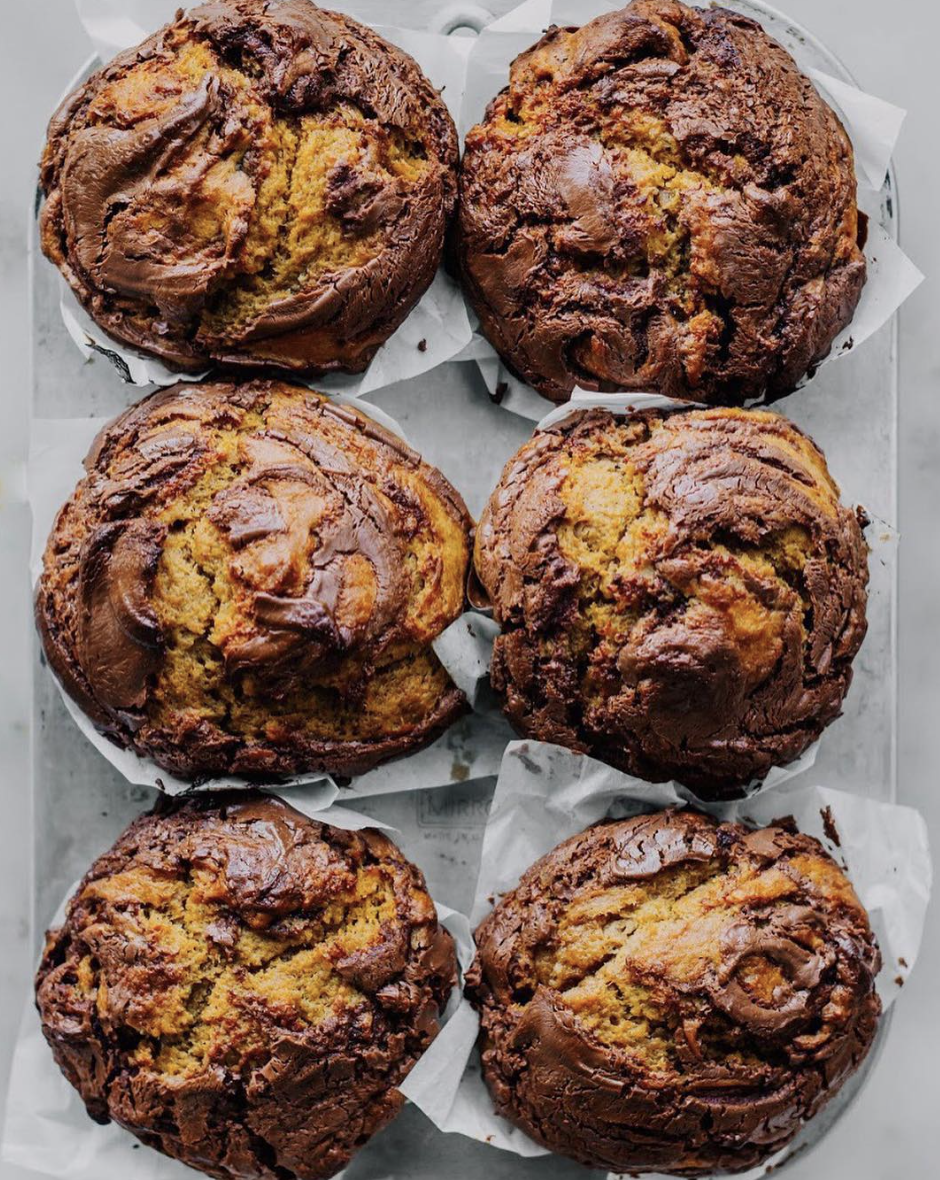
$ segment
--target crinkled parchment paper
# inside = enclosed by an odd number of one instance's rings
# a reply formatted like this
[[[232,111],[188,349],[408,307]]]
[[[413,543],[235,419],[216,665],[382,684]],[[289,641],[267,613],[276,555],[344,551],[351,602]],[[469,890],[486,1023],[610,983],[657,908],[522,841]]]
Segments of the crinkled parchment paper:
[[[809,65],[799,42],[786,46],[842,120],[853,143],[856,160],[859,206],[869,217],[869,235],[864,249],[869,274],[852,321],[836,338],[824,365],[845,355],[882,327],[924,278],[884,228],[880,220],[880,193],[905,111]],[[459,125],[462,135],[482,118],[488,102],[507,85],[511,60],[532,45],[550,24],[580,26],[600,14],[622,6],[607,0],[528,0],[486,27],[474,43],[469,58]],[[475,360],[491,394],[504,387],[500,403],[507,410],[538,421],[545,413],[546,399],[508,372],[492,347],[477,330],[460,359]]]
[[[695,806],[721,819],[763,826],[782,816],[792,814],[800,830],[817,838],[847,871],[871,919],[885,963],[876,983],[885,1008],[889,1008],[917,959],[931,886],[931,864],[925,822],[916,810],[814,785],[804,763],[786,775],[771,774],[762,792],[735,803]],[[649,784],[590,758],[549,743],[513,741],[506,750],[484,836],[480,871],[471,914],[471,925],[476,926],[492,907],[493,900],[513,888],[529,865],[564,840],[605,817],[619,818],[670,806],[685,807],[695,799],[677,784]],[[475,1046],[479,1020],[466,999],[401,1088],[441,1130],[457,1132],[526,1157],[547,1153],[494,1111],[482,1078]],[[783,1155],[812,1138],[817,1116]],[[748,1179],[764,1175],[777,1158],[746,1174]],[[840,840],[837,847],[829,836],[834,828]],[[851,1094],[851,1080],[842,1092]]]
[[[331,374],[308,381],[315,389],[357,397],[425,372],[454,357],[471,342],[471,330],[460,287],[440,268],[430,287],[402,325],[379,350],[364,374]],[[118,52],[137,44],[173,18],[181,5],[174,0],[75,0],[79,16],[94,45],[99,60],[106,62]],[[172,384],[180,380],[198,380],[198,375],[178,373],[154,357],[148,357],[109,337],[90,317],[66,283],[62,279],[60,309],[68,333],[87,356],[94,350],[109,358],[124,380],[138,386]],[[455,121],[459,117],[466,69],[466,49],[444,35],[374,23],[358,17],[385,38],[411,55],[441,94]],[[354,1],[337,3],[338,8],[357,19],[357,7]]]

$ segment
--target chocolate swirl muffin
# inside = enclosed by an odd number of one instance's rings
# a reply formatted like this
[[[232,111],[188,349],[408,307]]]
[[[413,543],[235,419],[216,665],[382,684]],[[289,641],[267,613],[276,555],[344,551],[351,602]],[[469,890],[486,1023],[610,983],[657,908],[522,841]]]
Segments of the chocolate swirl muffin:
[[[275,798],[252,794],[193,797],[184,802],[164,803],[138,819],[90,869],[69,904],[63,926],[49,933],[35,986],[43,1030],[57,1063],[97,1123],[113,1120],[156,1149],[220,1180],[317,1180],[334,1175],[371,1136],[395,1116],[404,1100],[396,1088],[436,1034],[439,1016],[457,976],[452,940],[439,923],[421,873],[378,831],[347,832],[308,819]]]
[[[484,331],[509,368],[547,398],[564,402],[575,385],[598,390],[651,390],[713,404],[740,404],[756,396],[788,391],[828,352],[835,336],[851,319],[865,279],[852,147],[838,119],[786,52],[753,21],[723,8],[693,9],[672,0],[635,0],[620,11],[604,14],[579,29],[554,27],[512,63],[508,87],[489,104],[484,122],[467,133],[460,188],[459,253],[463,279]]]
[[[59,514],[47,545],[35,612],[48,660],[69,693],[104,734],[177,774],[190,777],[226,773],[269,775],[314,770],[353,775],[430,742],[467,708],[430,644],[462,612],[472,524],[461,498],[446,480],[396,437],[361,413],[298,387],[258,380],[248,384],[181,385],[152,395],[104,428],[86,460],[86,475]]]
[[[200,372],[216,362],[307,372],[362,371],[432,282],[442,252],[445,228],[456,198],[457,139],[453,123],[439,95],[409,56],[354,20],[302,0],[214,0],[183,14],[137,47],[118,56],[69,95],[51,120],[42,165],[42,246],[97,323],[111,336],[182,371]]]
[[[875,1037],[881,1006],[873,984],[881,963],[867,916],[847,879],[817,841],[781,825],[754,831],[696,814],[669,811],[596,826],[564,842],[530,868],[476,931],[478,955],[468,976],[468,992],[481,1017],[483,1071],[497,1111],[545,1147],[589,1166],[633,1174],[649,1170],[690,1177],[739,1172],[755,1166],[783,1148],[859,1066]]]
[[[866,627],[867,551],[857,515],[843,506],[819,449],[787,419],[767,411],[716,409],[680,412],[647,411],[621,418],[600,410],[578,412],[530,439],[507,465],[480,522],[474,566],[503,630],[495,643],[491,677],[511,722],[522,735],[567,746],[652,781],[675,778],[709,798],[733,797],[748,783],[802,753],[839,712]]]

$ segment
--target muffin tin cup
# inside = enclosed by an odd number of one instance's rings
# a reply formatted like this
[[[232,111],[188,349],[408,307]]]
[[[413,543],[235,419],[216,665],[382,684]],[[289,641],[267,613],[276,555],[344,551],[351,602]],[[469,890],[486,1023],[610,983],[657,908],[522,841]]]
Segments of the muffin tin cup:
[[[575,387],[570,400],[548,412],[535,426],[535,431],[540,431],[563,422],[573,414],[591,409],[601,409],[614,415],[627,417],[646,410],[660,410],[676,412],[711,408],[702,404],[670,398],[656,393],[644,392],[605,395]],[[877,518],[870,517],[871,522],[864,533],[869,546],[869,567],[875,570],[893,562],[897,545],[897,533],[893,526]],[[826,741],[826,730],[800,758],[788,764],[773,767],[765,779],[751,783],[743,790],[749,795],[780,784],[813,767],[821,743]],[[480,633],[478,648],[481,666],[488,670],[493,639],[498,632],[496,624],[487,620],[489,627],[484,631],[481,623],[477,628]],[[875,610],[883,609],[883,592],[877,583],[869,591],[870,602]],[[697,798],[694,792],[677,784],[671,784],[691,802]],[[474,603],[476,613],[491,613]],[[840,725],[838,717],[832,724]],[[833,473],[837,483],[838,475]]]
[[[467,781],[496,774],[504,747],[512,735],[508,725],[494,709],[462,716],[430,745],[340,783],[326,772],[311,772],[273,779],[277,789],[298,788],[310,807],[325,808],[341,796],[350,798],[444,786],[460,774]],[[83,460],[97,434],[109,420],[91,418],[80,420],[40,420],[34,424],[28,473],[28,488],[33,521],[31,576],[34,587],[40,577],[46,540],[58,510],[83,474]],[[242,776],[218,776],[196,782],[171,775],[150,759],[119,746],[100,732],[52,675],[66,708],[81,733],[130,783],[175,795],[198,789],[218,790],[258,785]],[[494,625],[465,611],[431,645],[451,677],[473,706],[487,675]],[[352,405],[408,444],[403,428],[382,409],[358,399],[334,395],[330,400],[337,405]]]
[[[818,1117],[808,1122],[790,1145],[763,1165],[742,1175],[755,1180],[819,1141],[860,1090],[886,1038],[891,1007],[918,955],[930,893],[932,870],[925,822],[915,810],[818,786],[805,764],[798,768],[801,778],[775,779],[762,793],[734,803],[704,804],[676,784],[649,784],[588,757],[549,743],[516,740],[506,750],[483,838],[481,865],[469,921],[473,928],[491,911],[494,900],[514,887],[527,868],[565,839],[606,818],[621,818],[668,807],[694,807],[724,821],[764,827],[783,815],[792,815],[800,831],[816,837],[845,870],[868,913],[884,959],[876,984],[885,1009],[875,1043],[865,1062]],[[517,1128],[494,1113],[480,1070],[475,1046],[479,1019],[466,999],[449,1024],[401,1088],[441,1130],[459,1133],[525,1157],[549,1154]]]
[[[152,1180],[192,1177],[195,1173],[178,1163],[154,1153],[146,1170],[139,1142],[115,1123],[102,1126],[91,1123],[80,1097],[60,1072],[45,1041],[36,1007],[30,998],[23,1013],[13,1061],[7,1107],[2,1132],[4,1161],[57,1178],[92,1177],[96,1180],[125,1180],[133,1176],[146,1176]],[[391,826],[340,806],[318,806],[316,798],[293,792],[289,795],[270,791],[285,803],[320,823],[353,832],[369,827],[395,831]],[[439,921],[452,934],[462,977],[473,957],[473,940],[466,917],[435,900]],[[462,1008],[461,985],[458,981],[440,1018],[442,1030]],[[81,881],[76,879],[67,890],[49,923],[50,929],[63,924],[68,903]]]
[[[296,377],[298,381],[325,392],[357,398],[402,380],[414,378],[457,356],[471,342],[472,332],[460,286],[440,266],[431,284],[402,325],[379,350],[365,371],[359,374],[332,373],[316,378]],[[83,65],[63,92],[62,99],[117,53],[136,44],[173,17],[177,5],[154,0],[140,0],[130,8],[117,0],[78,0],[79,15],[97,50]],[[95,323],[64,279],[60,279],[59,313],[70,337],[86,358],[96,353],[108,361],[124,383],[138,387],[204,379],[209,369],[200,374],[183,373],[110,337]],[[462,100],[467,56],[444,32],[426,32],[368,20],[367,6],[344,4],[341,9],[411,55],[441,94],[456,122]]]
[[[859,89],[839,59],[809,33],[761,0],[731,0],[723,6],[757,20],[791,55],[843,121],[855,149],[859,207],[869,218],[868,238],[864,250],[869,274],[852,321],[837,336],[827,357],[799,383],[803,388],[820,368],[847,355],[880,329],[925,277],[897,245],[894,202],[894,185],[889,163],[905,111]],[[462,109],[458,126],[461,136],[482,117],[488,100],[506,85],[513,57],[530,47],[550,24],[580,26],[600,14],[622,6],[609,0],[527,0],[484,30],[469,56]],[[504,409],[537,421],[547,412],[548,400],[510,373],[488,341],[482,336],[473,315],[474,337],[464,356],[475,361],[488,388]]]

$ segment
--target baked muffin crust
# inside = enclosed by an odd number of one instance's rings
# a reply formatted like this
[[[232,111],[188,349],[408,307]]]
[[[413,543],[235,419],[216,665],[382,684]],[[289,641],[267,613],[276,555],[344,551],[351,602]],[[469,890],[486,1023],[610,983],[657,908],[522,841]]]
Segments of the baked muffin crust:
[[[342,1169],[355,1151],[396,1114],[404,1100],[395,1088],[437,1032],[439,1014],[457,977],[452,939],[439,925],[422,874],[378,831],[347,832],[311,821],[273,797],[242,793],[166,801],[134,822],[111,849],[95,862],[73,896],[63,926],[50,932],[37,978],[37,1000],[45,1035],[59,1065],[97,1122],[116,1121],[148,1145],[222,1180],[320,1180]]]
[[[637,0],[578,28],[554,27],[512,63],[508,87],[492,100],[483,122],[468,133],[461,171],[458,253],[465,286],[485,333],[511,370],[550,400],[566,401],[575,385],[598,390],[650,390],[707,403],[731,404],[788,391],[822,358],[853,313],[865,279],[852,148],[839,120],[783,48],[750,19],[722,8],[695,9],[671,0]]]
[[[352,775],[428,743],[467,708],[430,644],[463,610],[471,521],[458,492],[404,443],[358,411],[282,382],[257,381],[246,384],[180,385],[153,395],[118,417],[98,437],[86,461],[86,476],[61,511],[50,536],[36,599],[36,616],[47,657],[66,689],[103,732],[181,776],[290,773],[314,769]]]
[[[569,746],[652,781],[676,778],[705,797],[732,797],[753,779],[800,755],[838,714],[851,678],[851,664],[865,634],[867,551],[857,515],[842,505],[821,453],[788,419],[768,411],[713,409],[672,413],[652,410],[621,418],[602,410],[582,411],[537,434],[511,459],[483,514],[476,539],[475,568],[502,629],[494,648],[491,678],[511,722],[522,735]]]
[[[561,844],[533,866],[476,931],[477,957],[467,979],[469,996],[481,1014],[483,1071],[497,1110],[544,1146],[589,1166],[632,1174],[653,1170],[687,1177],[751,1169],[785,1146],[860,1065],[875,1036],[881,1006],[873,984],[881,962],[867,917],[846,877],[816,841],[781,825],[753,831],[696,814],[669,811],[597,825]]]
[[[457,143],[453,120],[414,60],[358,22],[303,0],[216,0],[195,8],[104,67],[68,97],[51,120],[40,179],[47,199],[41,218],[42,247],[99,325],[112,336],[185,372],[200,372],[216,362],[308,372],[362,371],[429,286],[441,258],[445,228],[456,198]]]

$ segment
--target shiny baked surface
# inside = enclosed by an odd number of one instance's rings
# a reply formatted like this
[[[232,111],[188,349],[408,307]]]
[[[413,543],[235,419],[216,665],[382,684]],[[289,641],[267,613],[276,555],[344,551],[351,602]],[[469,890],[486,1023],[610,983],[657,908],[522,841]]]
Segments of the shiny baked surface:
[[[44,1032],[58,1063],[98,1122],[117,1121],[149,1145],[222,1180],[317,1180],[333,1175],[368,1138],[396,1114],[403,1100],[396,1087],[437,1032],[439,1015],[457,975],[452,940],[442,928],[420,872],[378,831],[347,832],[311,821],[273,797],[241,793],[163,803],[136,821],[90,869],[71,900],[63,926],[49,933],[37,980],[37,999]]]
[[[579,412],[534,436],[510,461],[479,522],[474,566],[502,628],[495,645],[491,677],[510,720],[522,734],[587,752],[649,780],[679,779],[707,798],[734,795],[750,780],[799,755],[839,713],[866,625],[867,550],[856,513],[843,505],[820,451],[788,419],[768,411],[715,409],[618,417],[601,410]]]
[[[429,286],[441,258],[445,227],[456,197],[457,136],[446,107],[413,59],[356,21],[302,0],[218,0],[193,9],[105,66],[66,99],[50,123],[42,164],[42,246],[96,321],[111,335],[184,371],[200,372],[215,362],[285,368],[303,372],[361,371]]]
[[[468,132],[461,173],[459,255],[465,284],[484,331],[511,369],[549,399],[565,401],[573,388],[648,390],[715,404],[740,404],[760,394],[786,392],[827,353],[835,335],[850,320],[865,279],[851,145],[839,121],[786,51],[750,19],[720,8],[694,9],[671,0],[636,0],[579,28],[554,27],[512,63],[507,88],[493,98],[482,123]]]
[[[468,993],[481,1014],[483,1071],[497,1110],[544,1146],[590,1166],[619,1172],[652,1171],[691,1176],[747,1170],[782,1148],[857,1068],[872,1043],[881,1008],[873,983],[881,962],[867,916],[844,874],[817,842],[782,825],[753,831],[692,812],[669,811],[600,824],[562,843],[533,866],[476,931],[477,957],[468,977]]]
[[[68,691],[103,731],[185,777],[216,773],[283,773],[314,769],[354,774],[431,741],[467,707],[430,644],[463,610],[471,521],[457,491],[400,440],[362,414],[301,387],[257,380],[247,384],[183,384],[153,395],[120,416],[100,434],[86,462],[87,474],[61,511],[49,538],[35,612],[48,659]]]

